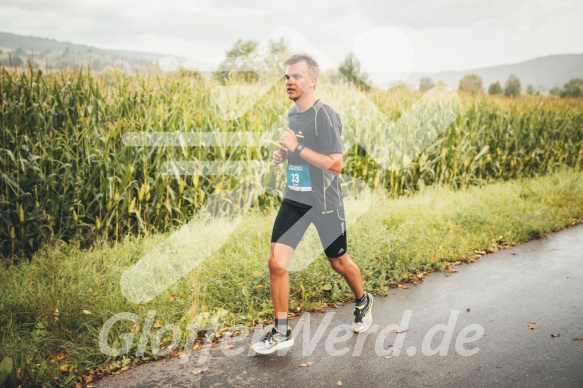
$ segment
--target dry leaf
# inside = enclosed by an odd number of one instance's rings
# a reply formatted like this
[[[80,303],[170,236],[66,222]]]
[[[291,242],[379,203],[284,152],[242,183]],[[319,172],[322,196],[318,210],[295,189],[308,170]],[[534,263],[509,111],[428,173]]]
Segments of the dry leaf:
[[[61,361],[65,359],[66,357],[67,356],[63,353],[61,353],[57,355],[56,358],[57,361]]]
[[[153,328],[159,328],[163,326],[161,322],[158,320],[157,319],[153,325]]]
[[[129,375],[124,376],[124,379],[128,379],[133,377],[132,376],[131,374]]]
[[[222,349],[227,350],[232,349],[234,346],[234,344],[229,344],[227,345]]]
[[[305,362],[300,364],[299,366],[302,367],[309,367],[313,365],[314,363],[315,365],[315,361],[308,361],[310,362]]]
[[[400,295],[397,297],[402,298],[406,298],[408,297],[404,295]]]
[[[338,380],[336,384],[338,386],[342,386],[342,384],[341,380]]]
[[[577,337],[575,338],[571,339],[574,341],[583,341],[583,337]]]
[[[19,367],[16,371],[16,378],[19,380],[21,380],[21,368]]]
[[[529,322],[529,326],[528,327],[532,330],[533,330],[537,327],[536,326],[535,322]]]
[[[175,301],[176,300],[176,296],[172,294],[170,295],[169,296],[169,297],[171,301]]]
[[[63,372],[68,372],[69,370],[69,366],[65,364],[63,366],[62,364],[59,368],[60,371]]]
[[[397,329],[399,330],[395,330],[393,331],[397,334],[402,333],[408,331],[408,329]]]
[[[560,334],[558,333],[554,333],[550,335],[552,336],[551,337],[555,338],[560,336]]]
[[[91,311],[87,310],[82,310],[83,313],[87,315],[91,315],[92,314]]]
[[[402,284],[398,284],[397,287],[401,289],[408,289],[409,287],[405,285]]]
[[[456,269],[452,269],[451,267],[447,267],[446,270],[447,273],[455,273],[459,271]]]
[[[85,382],[85,383],[89,383],[93,381],[93,377],[94,376],[90,375],[85,376],[84,374],[83,378]]]
[[[208,371],[208,368],[197,368],[192,371],[192,374],[197,375],[205,372]]]

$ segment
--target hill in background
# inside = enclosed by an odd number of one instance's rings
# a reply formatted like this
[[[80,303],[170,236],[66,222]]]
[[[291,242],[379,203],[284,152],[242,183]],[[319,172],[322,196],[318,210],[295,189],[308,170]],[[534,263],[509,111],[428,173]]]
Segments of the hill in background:
[[[47,69],[74,68],[88,65],[95,70],[103,70],[110,65],[129,71],[151,67],[158,68],[157,63],[165,55],[153,53],[102,49],[90,46],[57,41],[53,39],[24,36],[10,33],[0,32],[0,64],[7,66],[27,67],[27,59],[32,59],[34,68]],[[489,85],[498,81],[503,85],[511,74],[517,75],[520,79],[523,89],[528,85],[533,85],[538,92],[547,92],[554,87],[561,87],[570,80],[574,78],[583,78],[583,54],[563,54],[541,57],[519,63],[472,69],[461,71],[450,71],[435,73],[412,73],[405,82],[411,87],[418,88],[420,79],[424,77],[430,77],[436,83],[440,80],[452,89],[457,89],[460,81],[465,74],[471,73],[481,75],[483,82],[483,86],[486,91]],[[177,58],[178,63],[183,63],[185,58]]]
[[[407,79],[407,84],[411,85],[418,86],[421,77],[431,77],[434,82],[441,80],[447,85],[452,88],[457,89],[460,81],[465,74],[477,74],[481,76],[483,81],[483,85],[486,91],[489,85],[499,81],[503,87],[505,82],[511,74],[517,75],[520,79],[523,89],[528,85],[533,85],[538,92],[546,92],[555,87],[561,87],[566,83],[573,78],[583,78],[583,54],[561,54],[541,57],[519,63],[472,69],[461,71],[451,71],[435,73],[414,73]]]

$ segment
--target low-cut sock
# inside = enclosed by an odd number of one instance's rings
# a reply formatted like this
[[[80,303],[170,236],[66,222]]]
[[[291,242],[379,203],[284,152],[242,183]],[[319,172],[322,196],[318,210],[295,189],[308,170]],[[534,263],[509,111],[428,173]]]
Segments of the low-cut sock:
[[[284,319],[275,319],[275,327],[278,332],[284,335],[288,334],[287,333],[288,327],[288,319],[286,318]]]
[[[362,297],[359,299],[357,299],[355,300],[356,304],[356,308],[361,309],[365,307],[368,301],[367,295],[365,292]]]

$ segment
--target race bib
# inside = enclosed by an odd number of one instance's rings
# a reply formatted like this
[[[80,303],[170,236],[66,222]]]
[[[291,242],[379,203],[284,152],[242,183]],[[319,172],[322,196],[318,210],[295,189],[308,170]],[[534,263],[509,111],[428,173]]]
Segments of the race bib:
[[[296,191],[312,191],[310,175],[309,165],[301,165],[289,164],[287,171],[287,184],[290,189]]]

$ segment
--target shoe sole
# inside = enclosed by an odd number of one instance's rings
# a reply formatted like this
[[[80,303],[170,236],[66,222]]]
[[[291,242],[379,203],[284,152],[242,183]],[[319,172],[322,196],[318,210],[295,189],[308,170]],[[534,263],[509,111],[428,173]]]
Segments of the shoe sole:
[[[294,345],[294,340],[292,337],[291,339],[280,343],[268,349],[262,350],[255,350],[252,345],[251,350],[256,353],[264,355],[268,354],[272,354],[278,350],[288,349]]]
[[[372,314],[372,310],[374,306],[374,298],[371,293],[371,300],[370,313],[369,311],[370,317],[370,321],[369,325],[365,327],[366,328],[360,330],[354,329],[353,331],[356,333],[360,333],[364,332],[369,329],[372,324],[372,318],[373,318]]]

